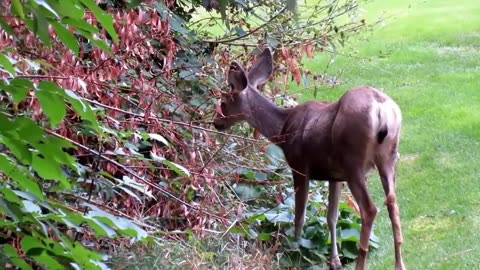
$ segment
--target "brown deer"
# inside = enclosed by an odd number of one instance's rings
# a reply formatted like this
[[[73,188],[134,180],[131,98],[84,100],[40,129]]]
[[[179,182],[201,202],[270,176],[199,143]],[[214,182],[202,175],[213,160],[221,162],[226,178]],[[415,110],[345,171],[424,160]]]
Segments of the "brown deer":
[[[295,229],[294,234],[297,242],[301,240],[310,179],[329,181],[329,188],[327,221],[331,239],[331,248],[330,269],[338,269],[342,267],[338,254],[336,240],[336,227],[338,216],[338,205],[343,181],[347,182],[349,188],[359,206],[362,223],[358,257],[356,263],[357,270],[366,268],[370,235],[377,210],[367,190],[366,173],[375,166],[379,172],[386,197],[385,201],[392,224],[395,250],[395,270],[405,269],[401,253],[402,234],[399,213],[395,191],[395,170],[402,118],[398,105],[389,97],[376,89],[368,87],[360,87],[349,90],[336,102],[324,102],[310,101],[288,109],[278,107],[257,91],[257,87],[267,81],[273,72],[272,51],[267,48],[257,57],[248,73],[236,62],[232,62],[228,74],[229,92],[222,94],[220,106],[217,110],[213,123],[216,129],[224,130],[241,121],[246,121],[263,135],[282,149],[293,174],[295,193]]]

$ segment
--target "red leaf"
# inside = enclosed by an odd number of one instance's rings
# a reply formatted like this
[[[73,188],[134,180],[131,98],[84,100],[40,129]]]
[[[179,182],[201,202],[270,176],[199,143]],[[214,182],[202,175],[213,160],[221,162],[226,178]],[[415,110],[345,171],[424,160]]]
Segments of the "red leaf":
[[[307,57],[311,59],[312,57],[313,59],[313,46],[309,41],[305,46],[305,50]]]
[[[258,140],[261,134],[259,130],[258,129],[254,129],[253,136],[253,138]]]

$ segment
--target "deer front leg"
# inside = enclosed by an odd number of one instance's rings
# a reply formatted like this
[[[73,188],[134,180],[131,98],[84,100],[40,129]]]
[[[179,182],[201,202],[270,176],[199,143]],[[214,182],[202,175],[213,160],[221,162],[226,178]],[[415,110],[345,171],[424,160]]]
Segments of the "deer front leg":
[[[338,207],[339,199],[341,194],[342,182],[329,181],[329,186],[328,205],[327,214],[327,221],[329,228],[331,240],[331,248],[330,265],[330,269],[334,269],[337,270],[342,268],[341,262],[338,255],[336,233],[336,226],[338,218]]]
[[[369,243],[370,235],[372,230],[373,222],[377,214],[377,210],[374,204],[370,195],[368,194],[365,176],[360,173],[352,177],[351,177],[348,183],[349,188],[357,203],[359,207],[362,223],[359,247],[359,255],[357,259],[356,266],[355,270],[362,270],[366,269],[367,265],[367,258]]]
[[[307,175],[299,172],[294,171],[293,173],[295,194],[295,208],[294,227],[295,225],[294,235],[297,243],[299,244],[301,239],[302,233],[305,217],[305,213],[308,194],[309,185],[309,181]]]

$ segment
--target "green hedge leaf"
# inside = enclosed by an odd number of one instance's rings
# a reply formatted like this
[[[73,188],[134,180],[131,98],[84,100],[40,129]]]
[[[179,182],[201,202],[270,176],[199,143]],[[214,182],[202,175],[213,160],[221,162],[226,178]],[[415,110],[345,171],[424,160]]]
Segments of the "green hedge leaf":
[[[4,20],[0,18],[0,24],[1,28],[7,32],[7,34],[12,35],[14,34],[12,29],[9,24],[7,24]]]
[[[2,171],[4,175],[16,181],[17,185],[21,188],[27,191],[32,193],[39,198],[43,200],[43,194],[38,184],[28,176],[28,172],[26,172],[24,168],[19,166],[15,162],[11,160],[4,154],[0,154],[0,171]]]
[[[21,19],[24,19],[25,15],[24,13],[23,6],[20,0],[12,0],[11,5],[11,10],[12,14],[18,15]]]
[[[158,141],[168,146],[169,144],[167,140],[162,136],[159,134],[150,133],[148,134],[150,138]]]
[[[41,14],[35,9],[31,10],[34,15],[33,24],[33,32],[36,33],[40,40],[47,46],[51,46],[51,42],[49,33],[48,28],[49,25],[45,17]]]
[[[118,42],[119,39],[113,25],[113,19],[111,15],[105,12],[100,8],[96,5],[95,1],[91,0],[79,0],[94,13],[96,18],[102,25],[115,42]]]
[[[160,162],[164,164],[179,175],[184,175],[189,176],[191,175],[189,171],[184,167],[181,165],[168,160],[163,157],[161,157],[152,152],[150,152],[151,156],[152,156],[153,160]]]
[[[75,55],[76,56],[78,56],[79,48],[78,42],[74,35],[63,25],[55,21],[52,24],[59,38]]]
[[[23,270],[30,270],[32,269],[30,265],[25,262],[19,255],[17,252],[16,248],[9,244],[7,244],[3,246],[3,253],[9,257],[10,263],[11,261],[14,265]]]
[[[40,177],[57,181],[61,183],[61,188],[71,188],[71,184],[69,182],[65,177],[57,163],[49,159],[44,158],[37,155],[32,156],[32,166],[39,175]]]
[[[63,97],[61,94],[64,91],[52,82],[43,81],[38,84],[37,88],[36,95],[40,103],[41,107],[43,111],[48,117],[52,126],[56,126],[65,117],[66,113],[66,109]]]
[[[13,66],[9,58],[5,55],[1,53],[0,54],[0,67],[2,67],[2,69],[8,72],[12,78],[15,74],[15,71]]]

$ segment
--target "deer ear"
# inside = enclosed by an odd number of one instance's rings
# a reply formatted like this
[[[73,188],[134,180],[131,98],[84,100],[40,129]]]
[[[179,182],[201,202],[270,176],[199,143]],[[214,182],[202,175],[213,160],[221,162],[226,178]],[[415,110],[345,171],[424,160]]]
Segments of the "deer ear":
[[[248,80],[245,72],[241,65],[234,61],[234,62],[231,63],[228,75],[228,81],[233,91],[241,91],[245,89],[248,85]]]
[[[259,55],[258,55],[248,73],[248,79],[251,85],[255,87],[264,83],[268,80],[271,75],[273,71],[273,66],[272,51],[268,47]]]

